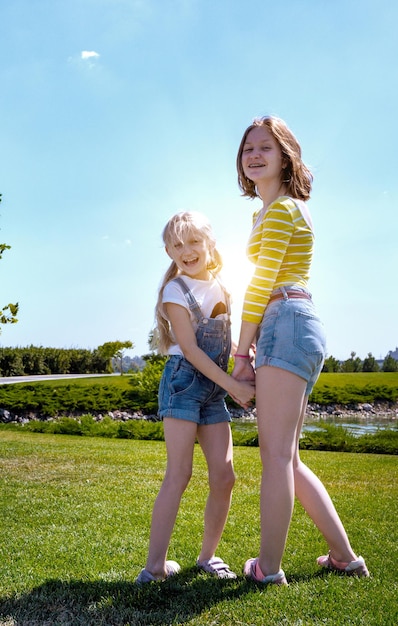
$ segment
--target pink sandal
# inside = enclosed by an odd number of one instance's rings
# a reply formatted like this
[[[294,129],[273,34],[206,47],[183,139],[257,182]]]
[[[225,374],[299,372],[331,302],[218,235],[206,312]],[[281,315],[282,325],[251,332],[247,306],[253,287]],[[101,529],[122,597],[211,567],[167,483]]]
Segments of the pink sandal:
[[[263,572],[262,572],[258,563],[258,558],[252,558],[247,560],[244,566],[243,571],[245,576],[256,582],[266,584],[287,585],[287,582],[284,571],[281,569],[275,574],[264,576]]]
[[[329,553],[326,555],[318,557],[317,561],[318,565],[327,569],[347,574],[348,575],[362,577],[369,577],[369,573],[364,560],[360,555],[357,559],[350,562],[340,562],[332,558],[329,550]]]

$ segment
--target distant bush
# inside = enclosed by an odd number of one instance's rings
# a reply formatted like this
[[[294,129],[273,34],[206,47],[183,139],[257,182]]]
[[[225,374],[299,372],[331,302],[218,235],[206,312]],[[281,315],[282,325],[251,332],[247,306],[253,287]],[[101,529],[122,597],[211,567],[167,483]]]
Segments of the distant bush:
[[[383,429],[371,434],[366,434],[356,440],[355,452],[362,452],[384,454],[391,454],[395,455],[398,454],[398,430],[385,430]]]
[[[75,374],[106,373],[110,373],[110,362],[98,350],[78,349],[64,349],[31,346],[25,347],[0,347],[0,377],[31,375],[54,374],[66,374],[71,373]]]
[[[128,439],[149,440],[153,440],[160,441],[164,440],[163,427],[163,422],[150,422],[143,420],[130,420],[130,421],[119,423],[118,438]]]
[[[319,422],[316,430],[310,431],[304,431],[300,443],[300,449],[311,450],[318,450],[343,452],[391,454],[395,455],[398,454],[398,430],[390,429],[379,430],[374,433],[355,436],[343,427]]]
[[[53,417],[65,415],[72,413],[100,413],[107,412],[117,409],[123,410],[129,408],[129,401],[124,390],[118,386],[109,384],[91,384],[87,386],[75,383],[56,386],[43,383],[27,384],[20,383],[13,385],[6,385],[0,386],[0,407],[17,414],[25,414],[33,411],[44,417]]]
[[[315,430],[303,432],[300,442],[300,449],[317,450],[340,451],[354,451],[355,441],[356,437],[341,426],[339,426],[328,424],[323,424],[319,422]]]
[[[0,429],[19,430],[39,433],[128,439],[160,441],[164,439],[162,422],[158,421],[153,422],[141,419],[130,420],[126,422],[114,420],[107,416],[99,422],[92,415],[85,415],[80,418],[65,417],[50,421],[32,420],[24,425],[6,424],[1,424]],[[319,422],[316,430],[304,432],[300,442],[300,449],[309,450],[344,452],[389,454],[398,455],[398,430],[388,429],[365,435],[355,436],[342,427]],[[246,429],[234,422],[232,426],[233,446],[247,446],[254,447],[258,446],[258,436],[255,427]]]
[[[130,420],[126,422],[114,420],[108,416],[98,421],[93,416],[88,414],[78,418],[64,417],[52,421],[32,420],[21,428],[33,432],[39,433],[102,437],[111,438],[130,439],[163,440],[163,427],[161,422],[148,422],[144,420]]]

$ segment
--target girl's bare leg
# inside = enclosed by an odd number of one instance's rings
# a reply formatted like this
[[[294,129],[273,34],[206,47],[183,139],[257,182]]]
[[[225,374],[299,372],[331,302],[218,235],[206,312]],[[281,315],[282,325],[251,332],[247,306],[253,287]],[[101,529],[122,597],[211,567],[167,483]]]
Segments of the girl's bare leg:
[[[294,461],[295,492],[298,499],[321,533],[324,537],[331,551],[332,557],[338,561],[349,562],[357,558],[351,547],[349,540],[343,525],[332,501],[325,487],[319,479],[300,459],[298,443],[299,432],[298,430],[296,445],[296,451]],[[306,397],[304,402],[300,419],[300,431],[304,420],[308,397]]]
[[[297,434],[304,398],[306,383],[303,379],[289,372],[276,367],[262,366],[256,371],[256,395],[257,417],[260,451],[263,469],[262,470],[260,511],[261,519],[261,545],[258,563],[265,576],[277,573],[281,567],[281,563],[293,509],[295,493],[293,463]]]
[[[280,568],[294,504],[295,494],[326,540],[333,556],[338,561],[349,562],[357,558],[350,545],[347,535],[330,497],[322,483],[308,467],[300,461],[298,447],[299,437],[305,415],[308,398],[305,394],[306,383],[300,377],[278,368],[264,366],[257,370],[256,395],[260,450],[263,466],[261,493],[261,546],[259,560],[259,565],[264,575],[275,574]]]
[[[146,565],[146,569],[157,578],[162,578],[166,576],[166,558],[171,536],[180,504],[182,495],[188,484],[192,473],[193,452],[197,431],[197,424],[185,420],[170,418],[164,418],[164,432],[167,451],[167,466],[164,479],[153,507],[149,551]]]
[[[226,523],[231,501],[231,495],[235,479],[233,467],[233,460],[232,437],[229,423],[225,422],[217,424],[201,426],[198,429],[198,440],[204,453],[208,467],[209,486],[210,490],[206,505],[204,517],[204,532],[202,546],[198,560],[202,562],[213,557],[216,550]]]

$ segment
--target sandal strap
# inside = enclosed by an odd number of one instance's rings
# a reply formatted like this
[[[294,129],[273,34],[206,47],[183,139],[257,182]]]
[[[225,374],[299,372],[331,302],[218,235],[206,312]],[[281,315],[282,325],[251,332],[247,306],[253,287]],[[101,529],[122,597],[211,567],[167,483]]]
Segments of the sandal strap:
[[[260,567],[258,558],[252,558],[247,560],[244,566],[243,571],[246,576],[251,579],[258,583],[261,583],[265,585],[269,584],[284,585],[288,585],[284,571],[281,569],[275,574],[271,574],[265,576]]]
[[[356,575],[360,577],[368,577],[369,573],[365,561],[361,555],[357,559],[350,562],[340,562],[332,557],[329,550],[329,552],[327,555],[319,557],[317,560],[319,566],[332,570],[345,573],[349,575]]]
[[[215,575],[219,577],[235,577],[236,575],[230,570],[229,565],[224,562],[220,557],[211,557],[213,558],[201,562],[197,561],[197,567],[202,570],[208,573]]]
[[[346,571],[348,572],[353,571],[365,565],[365,561],[364,561],[363,557],[359,556],[357,560],[351,561],[350,564],[349,562],[345,568]]]
[[[328,556],[330,563],[334,569],[342,570],[349,572],[354,570],[364,565],[364,559],[360,556],[355,560],[348,562],[340,562],[333,558],[329,552]]]

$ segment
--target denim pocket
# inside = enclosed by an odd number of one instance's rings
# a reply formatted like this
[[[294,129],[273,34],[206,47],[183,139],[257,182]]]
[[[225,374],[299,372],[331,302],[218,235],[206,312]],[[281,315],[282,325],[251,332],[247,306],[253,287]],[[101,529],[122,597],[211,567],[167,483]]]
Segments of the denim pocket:
[[[323,324],[317,316],[301,311],[295,311],[294,330],[294,345],[304,353],[308,355],[318,355],[323,359],[325,355],[326,345],[326,338]]]
[[[186,359],[180,359],[176,367],[175,366],[170,374],[169,385],[171,394],[176,394],[187,391],[194,384],[196,376],[196,371]]]

